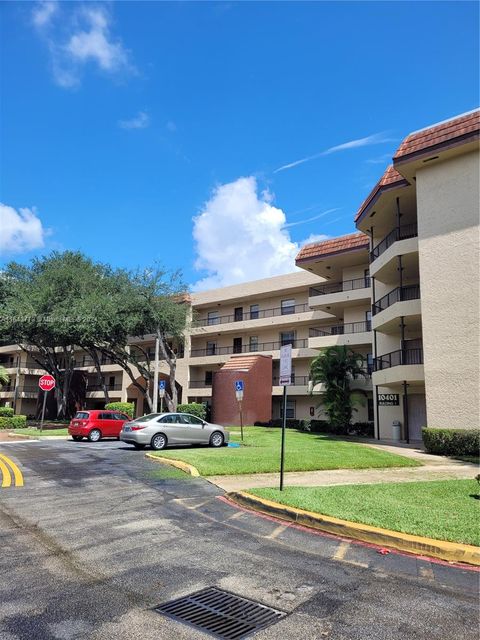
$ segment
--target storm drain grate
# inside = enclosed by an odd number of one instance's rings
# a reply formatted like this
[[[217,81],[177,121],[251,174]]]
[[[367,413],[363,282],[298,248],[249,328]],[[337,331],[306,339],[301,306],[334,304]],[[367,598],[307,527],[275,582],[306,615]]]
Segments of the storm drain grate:
[[[223,640],[241,640],[277,622],[288,614],[286,613],[214,587],[210,587],[181,598],[162,604],[155,608],[156,611],[176,620],[193,626]]]

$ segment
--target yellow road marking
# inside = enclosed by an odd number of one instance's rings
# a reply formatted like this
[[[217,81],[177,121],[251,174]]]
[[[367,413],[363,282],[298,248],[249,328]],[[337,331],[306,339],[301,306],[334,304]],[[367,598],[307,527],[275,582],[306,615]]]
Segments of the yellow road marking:
[[[24,482],[22,473],[16,464],[8,457],[3,454],[0,454],[0,468],[2,471],[3,478],[2,487],[7,487],[11,485],[11,476],[10,471],[7,466],[7,463],[13,472],[15,482],[15,486],[20,487],[24,487]],[[7,484],[4,484],[6,480]]]
[[[10,487],[11,485],[11,481],[12,481],[10,472],[8,468],[2,460],[0,457],[0,469],[2,476],[2,483],[1,487],[3,488]]]
[[[350,545],[348,542],[344,541],[342,542],[341,542],[335,553],[333,557],[333,559],[338,560],[343,560]]]

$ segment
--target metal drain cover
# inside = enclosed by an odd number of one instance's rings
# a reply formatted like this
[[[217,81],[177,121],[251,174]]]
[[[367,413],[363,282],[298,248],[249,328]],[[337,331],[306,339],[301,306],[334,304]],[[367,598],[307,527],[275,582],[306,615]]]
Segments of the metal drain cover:
[[[241,640],[277,622],[288,614],[245,598],[236,595],[215,587],[210,587],[181,598],[163,604],[155,607],[156,611],[176,620],[188,624],[223,640]]]

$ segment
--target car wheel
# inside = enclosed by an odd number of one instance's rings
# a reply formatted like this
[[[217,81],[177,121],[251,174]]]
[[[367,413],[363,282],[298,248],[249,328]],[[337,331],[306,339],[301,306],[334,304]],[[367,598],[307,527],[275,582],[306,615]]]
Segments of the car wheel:
[[[135,448],[140,450],[145,448],[146,445],[145,444],[137,443],[133,443],[133,444]]]
[[[224,437],[222,433],[217,431],[211,435],[209,443],[211,447],[222,447],[224,443]]]
[[[167,439],[165,435],[161,433],[157,433],[159,434],[154,435],[151,441],[151,448],[155,450],[161,450],[167,447]]]
[[[97,442],[101,439],[102,435],[100,430],[98,429],[92,429],[89,434],[87,439],[91,442]]]
[[[72,436],[73,440],[78,442],[79,441],[80,441],[84,438],[81,436],[75,435],[77,436]]]

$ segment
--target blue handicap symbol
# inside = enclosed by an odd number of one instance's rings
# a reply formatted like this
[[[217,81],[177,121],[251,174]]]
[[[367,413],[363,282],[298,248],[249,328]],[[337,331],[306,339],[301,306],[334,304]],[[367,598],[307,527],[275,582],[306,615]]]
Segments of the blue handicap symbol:
[[[243,391],[244,389],[244,385],[243,381],[239,380],[237,381],[235,381],[235,390],[238,391]]]

